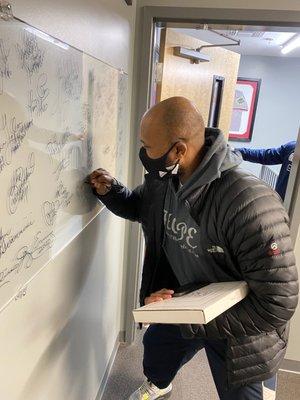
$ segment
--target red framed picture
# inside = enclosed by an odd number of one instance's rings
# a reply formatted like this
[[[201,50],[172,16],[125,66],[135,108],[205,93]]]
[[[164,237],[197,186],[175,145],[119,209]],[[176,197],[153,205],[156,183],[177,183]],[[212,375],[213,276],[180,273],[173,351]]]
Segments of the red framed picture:
[[[229,133],[229,140],[233,141],[237,141],[250,142],[252,138],[259,93],[261,83],[261,79],[255,79],[243,78],[239,77],[237,80],[232,116],[230,128]]]

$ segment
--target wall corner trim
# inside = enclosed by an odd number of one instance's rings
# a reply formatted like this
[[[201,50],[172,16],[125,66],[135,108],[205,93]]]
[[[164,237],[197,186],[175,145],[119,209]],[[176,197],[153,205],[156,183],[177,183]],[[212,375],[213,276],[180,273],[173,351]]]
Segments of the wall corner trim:
[[[109,377],[111,371],[117,354],[120,343],[124,341],[125,333],[124,331],[120,331],[118,335],[117,336],[113,350],[111,354],[105,371],[97,394],[95,400],[101,400],[103,396]]]

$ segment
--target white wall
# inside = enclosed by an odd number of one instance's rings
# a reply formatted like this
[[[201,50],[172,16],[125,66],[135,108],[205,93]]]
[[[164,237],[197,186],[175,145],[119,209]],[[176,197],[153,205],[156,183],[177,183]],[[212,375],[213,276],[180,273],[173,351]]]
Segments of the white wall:
[[[99,216],[52,262],[38,275],[28,287],[28,293],[23,299],[11,303],[0,316],[0,352],[1,356],[0,377],[0,398],[10,400],[42,400],[47,399],[94,400],[120,331],[124,329],[123,315],[124,301],[124,285],[125,277],[123,267],[124,233],[124,222],[104,209]],[[121,68],[130,74],[130,82],[132,72],[133,34],[135,14],[135,7],[129,7],[121,0],[11,0],[15,16],[52,35],[107,62],[117,68]]]
[[[20,0],[13,0],[9,2],[13,5],[14,14],[18,17],[53,36],[90,54],[118,68],[122,68],[127,72],[130,67],[131,59],[132,33],[135,16],[135,7],[128,7],[123,0]]]
[[[229,143],[235,147],[262,148],[276,147],[293,140],[296,140],[300,123],[299,107],[300,95],[300,81],[299,77],[300,65],[300,58],[269,57],[259,56],[242,56],[238,76],[246,78],[255,78],[262,79],[258,102],[254,128],[251,142],[237,142],[233,141]],[[244,162],[242,166],[258,176],[261,168],[259,164]],[[273,169],[278,172],[281,166],[274,166]]]

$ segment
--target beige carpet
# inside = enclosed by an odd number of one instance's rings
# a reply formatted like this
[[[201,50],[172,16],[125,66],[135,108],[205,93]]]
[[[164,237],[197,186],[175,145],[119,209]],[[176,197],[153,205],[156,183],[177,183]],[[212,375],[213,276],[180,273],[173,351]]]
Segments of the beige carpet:
[[[135,345],[128,346],[122,345],[120,347],[102,400],[126,400],[134,390],[141,385],[144,379],[142,371],[142,361],[143,347],[141,342],[142,336],[139,331]],[[183,367],[173,382],[174,389],[170,400],[219,400],[213,381],[207,361],[205,351],[200,351],[188,364]],[[279,382],[276,400],[300,400],[300,375],[281,372],[279,374]]]

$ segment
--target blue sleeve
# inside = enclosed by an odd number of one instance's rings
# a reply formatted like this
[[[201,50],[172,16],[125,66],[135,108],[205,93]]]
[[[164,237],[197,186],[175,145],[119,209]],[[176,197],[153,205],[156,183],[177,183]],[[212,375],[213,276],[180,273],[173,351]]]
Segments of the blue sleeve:
[[[262,149],[237,148],[235,150],[240,152],[243,158],[243,160],[255,163],[259,163],[265,165],[270,165],[281,164],[283,161],[284,156],[285,152],[285,148],[286,147],[282,146],[278,148]]]

